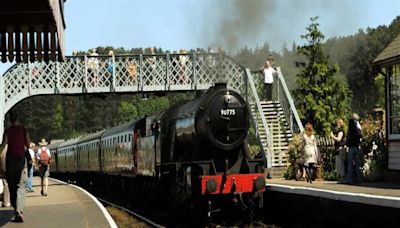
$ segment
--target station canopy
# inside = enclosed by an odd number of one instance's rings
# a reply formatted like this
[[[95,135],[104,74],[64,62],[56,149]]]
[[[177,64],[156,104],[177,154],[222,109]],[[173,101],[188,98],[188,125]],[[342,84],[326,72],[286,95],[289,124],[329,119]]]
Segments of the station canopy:
[[[67,0],[3,0],[0,4],[0,59],[3,63],[8,62],[49,61],[62,61],[64,58],[64,31],[65,27],[64,14],[64,2]]]
[[[400,35],[399,35],[373,60],[373,64],[376,66],[384,66],[391,65],[394,63],[399,62],[400,58]]]

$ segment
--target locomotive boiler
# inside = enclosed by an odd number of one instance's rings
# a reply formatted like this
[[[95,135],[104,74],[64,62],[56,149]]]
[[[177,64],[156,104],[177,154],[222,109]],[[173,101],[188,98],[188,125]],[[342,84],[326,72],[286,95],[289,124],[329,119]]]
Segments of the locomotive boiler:
[[[122,125],[70,140],[60,144],[51,146],[51,151],[57,164],[51,166],[52,172],[71,181],[84,182],[94,184],[98,183],[102,184],[112,182],[112,187],[120,186],[121,190],[131,198],[135,196],[154,195],[167,200],[169,204],[178,207],[185,205],[208,212],[218,210],[228,211],[235,207],[248,209],[256,205],[262,205],[262,193],[265,185],[264,166],[265,162],[261,159],[251,159],[246,140],[250,123],[250,115],[249,108],[242,96],[235,91],[227,88],[226,84],[216,84],[192,100],[179,102],[166,110]]]
[[[246,140],[250,123],[250,115],[248,107],[245,101],[237,92],[227,89],[225,84],[217,84],[192,101],[176,104],[163,114],[161,118],[161,147],[163,152],[161,155],[162,171],[168,169],[170,164],[178,165],[178,170],[190,174],[190,184],[196,187],[190,186],[193,191],[202,191],[195,194],[219,194],[237,192],[251,192],[255,190],[262,190],[265,184],[262,172],[262,164],[260,160],[250,158]]]

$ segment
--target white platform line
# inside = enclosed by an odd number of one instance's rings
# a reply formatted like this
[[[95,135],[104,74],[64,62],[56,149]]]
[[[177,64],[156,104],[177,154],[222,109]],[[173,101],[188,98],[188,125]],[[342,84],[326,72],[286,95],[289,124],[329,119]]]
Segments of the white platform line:
[[[380,206],[389,207],[400,208],[400,197],[395,197],[383,196],[361,193],[355,193],[339,191],[328,190],[324,189],[320,189],[305,187],[295,186],[291,186],[276,184],[266,184],[267,190],[281,192],[286,193],[306,195],[315,197],[319,197],[341,201],[345,201],[350,202],[366,204]]]

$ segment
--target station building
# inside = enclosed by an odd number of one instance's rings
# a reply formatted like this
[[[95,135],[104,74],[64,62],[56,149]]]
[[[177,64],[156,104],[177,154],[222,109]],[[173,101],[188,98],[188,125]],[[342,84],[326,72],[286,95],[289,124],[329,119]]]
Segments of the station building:
[[[374,67],[377,72],[385,76],[385,100],[386,106],[385,108],[386,136],[388,140],[388,170],[400,170],[400,35],[392,41],[376,58],[373,62]]]

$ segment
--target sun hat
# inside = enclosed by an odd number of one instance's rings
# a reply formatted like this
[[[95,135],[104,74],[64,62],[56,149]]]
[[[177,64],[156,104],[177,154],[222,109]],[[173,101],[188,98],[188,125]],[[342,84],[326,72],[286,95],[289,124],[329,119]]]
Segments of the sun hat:
[[[41,138],[41,142],[39,142],[40,147],[41,146],[44,146],[48,144],[48,143],[44,137],[42,140]]]

